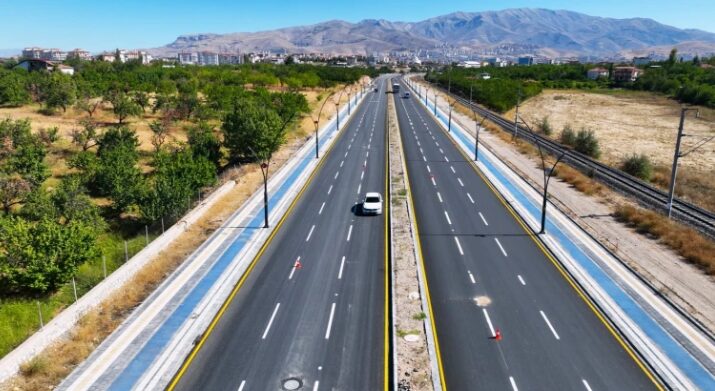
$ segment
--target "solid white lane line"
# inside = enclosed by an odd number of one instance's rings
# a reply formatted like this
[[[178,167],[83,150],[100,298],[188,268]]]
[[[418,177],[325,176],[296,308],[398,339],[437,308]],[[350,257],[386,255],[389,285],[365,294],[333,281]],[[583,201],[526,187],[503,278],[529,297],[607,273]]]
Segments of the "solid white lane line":
[[[236,391],[242,391],[245,385],[246,381],[244,379],[240,384],[238,390]]]
[[[326,193],[329,194],[330,194],[333,188],[333,186],[332,184],[329,188],[328,192]]]
[[[346,257],[344,255],[341,260],[341,265],[339,270],[338,279],[341,279],[342,277],[344,266],[345,261]]]
[[[592,390],[588,382],[584,379],[582,379],[582,382],[587,391],[592,391]]]
[[[444,211],[444,214],[446,218],[449,225],[452,225],[451,219],[450,219],[448,214],[447,211]]]
[[[461,178],[457,178],[458,180],[458,181],[462,187],[464,187],[464,183],[462,182]]]
[[[432,175],[431,180],[434,186],[436,186],[436,183],[434,178]]]
[[[518,274],[518,278],[521,284],[525,286],[526,285],[525,281],[520,274],[519,276]]]
[[[331,310],[328,323],[326,330],[325,337],[325,339],[329,339],[332,325],[335,309],[336,303],[332,303]]]
[[[450,166],[451,171],[454,173],[456,173],[456,172],[453,166]]]
[[[472,283],[472,284],[476,284],[475,278],[474,277],[472,273],[470,272],[472,271],[468,271],[469,276]]]
[[[458,248],[460,255],[464,255],[463,250],[460,243],[458,238],[455,235],[454,239]]]
[[[334,179],[337,179],[339,175],[339,171],[335,173]]]
[[[314,383],[313,390],[314,391],[318,391],[319,385],[319,381],[317,381]]]
[[[280,306],[280,303],[277,303],[277,304],[268,323],[262,336],[262,339],[266,339],[266,337],[274,320],[278,310]]]
[[[501,251],[505,257],[508,256],[505,250],[500,242],[498,238],[494,238],[499,247]]]
[[[357,190],[357,194],[360,194],[361,188],[361,183],[360,183]]]
[[[431,170],[429,166],[427,164],[426,168],[427,167],[428,172],[432,173],[431,172]]]
[[[347,241],[349,242],[350,240],[353,227],[352,223],[349,228],[349,230],[347,236]]]
[[[510,376],[509,378],[512,388],[513,391],[518,391],[518,388],[515,381],[513,377]]]
[[[324,201],[321,206],[319,211],[319,215],[322,214],[323,209],[326,203]]]
[[[471,195],[469,194],[471,193],[467,193],[467,195],[469,199],[471,202],[472,203],[474,204],[475,202]]]
[[[560,340],[560,338],[558,334],[550,322],[546,315],[543,311],[540,311],[540,313],[542,317],[550,329],[554,336],[557,340]]]
[[[483,308],[483,313],[487,322],[489,329],[491,334],[490,335],[491,337],[495,337],[495,332],[493,326],[486,308]]]
[[[437,195],[440,203],[443,203],[443,201],[440,193],[438,192],[437,191]]]
[[[481,212],[478,212],[479,215],[481,219],[486,226],[488,226],[488,223],[484,217]]]
[[[291,272],[289,276],[289,280],[291,280],[294,273],[297,268],[296,265],[300,260],[301,258],[299,255],[295,262],[293,266]]]
[[[310,230],[306,238],[306,242],[308,242],[310,239],[314,230],[315,226],[316,225],[313,225]]]

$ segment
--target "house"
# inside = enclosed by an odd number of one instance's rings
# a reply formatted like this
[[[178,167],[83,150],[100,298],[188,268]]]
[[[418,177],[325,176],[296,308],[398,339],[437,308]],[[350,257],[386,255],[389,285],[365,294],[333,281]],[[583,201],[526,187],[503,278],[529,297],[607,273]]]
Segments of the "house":
[[[31,59],[25,59],[19,62],[14,68],[21,68],[26,70],[29,72],[42,71],[46,71],[48,72],[54,70],[54,64],[49,61],[40,59]]]
[[[103,61],[110,62],[114,62],[116,58],[116,57],[115,53],[111,52],[104,52],[97,56],[98,60]]]
[[[635,67],[624,66],[614,68],[613,80],[617,82],[633,82],[642,74],[642,70]]]
[[[596,80],[602,78],[607,78],[609,77],[609,73],[608,69],[601,67],[598,67],[590,69],[587,72],[587,78],[591,80]]]
[[[51,72],[56,71],[68,75],[74,75],[74,69],[70,66],[65,65],[61,64],[56,64],[52,62],[46,60],[38,59],[26,59],[19,62],[15,67],[24,69],[30,72],[42,71]]]
[[[481,62],[479,61],[471,61],[467,60],[469,61],[462,61],[457,64],[458,67],[467,68],[480,68],[481,66]]]

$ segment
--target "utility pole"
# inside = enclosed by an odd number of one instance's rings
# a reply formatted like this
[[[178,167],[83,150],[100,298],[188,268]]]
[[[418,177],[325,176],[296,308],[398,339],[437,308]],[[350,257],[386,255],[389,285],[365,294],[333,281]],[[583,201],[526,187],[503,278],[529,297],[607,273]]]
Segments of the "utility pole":
[[[699,118],[699,111],[694,108],[681,108],[681,113],[675,149],[671,174],[667,205],[667,214],[669,218],[671,217],[676,181],[678,166],[678,161],[680,157],[683,157],[696,150],[715,138],[715,136],[707,137],[698,142],[688,151],[681,153],[680,151],[682,138],[687,135],[683,133],[684,127],[685,116],[688,111],[696,111],[696,118]]]
[[[515,141],[517,138],[518,132],[519,112],[520,98],[521,94],[521,90],[519,89],[517,96],[516,110],[515,115],[514,129],[513,140]]]

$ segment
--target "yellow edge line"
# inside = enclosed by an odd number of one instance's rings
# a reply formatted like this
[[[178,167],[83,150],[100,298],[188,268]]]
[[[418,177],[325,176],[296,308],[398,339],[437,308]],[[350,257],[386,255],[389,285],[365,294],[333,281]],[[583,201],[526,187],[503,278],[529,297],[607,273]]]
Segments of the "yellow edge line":
[[[241,278],[232,291],[215,316],[200,340],[195,346],[180,369],[165,390],[170,391],[174,390],[176,386],[211,333],[231,303],[254,268],[257,262],[282,226],[287,217],[291,215],[294,207],[301,198],[304,192],[312,182],[314,178],[321,169],[333,149],[345,132],[340,131],[338,137],[320,159],[320,161],[290,205],[260,249]],[[353,115],[344,126],[343,129],[347,129],[356,115]],[[360,107],[364,100],[360,102]]]
[[[387,123],[385,127],[385,192],[386,196],[385,209],[385,230],[384,234],[385,238],[384,250],[385,276],[384,290],[385,302],[384,324],[385,328],[384,333],[384,391],[389,391],[389,319],[390,315],[389,310],[389,278],[391,274],[389,266],[389,253],[391,244],[389,241],[389,227],[391,220],[389,217],[391,198],[389,188],[390,167],[389,144],[389,111],[386,107],[386,119]]]
[[[430,323],[435,344],[435,348],[440,379],[440,383],[443,390],[447,390],[442,361],[435,321],[427,274],[421,244],[421,239],[419,234],[418,219],[415,209],[410,185],[410,191],[408,191],[408,198],[410,207],[414,214],[413,225],[415,231],[415,235],[417,239],[417,248],[423,273],[424,283],[424,287],[427,299],[428,309],[431,321]],[[408,182],[410,182],[410,176],[407,167],[404,148],[401,148],[402,154],[402,161],[403,169],[407,177]],[[399,121],[397,125],[399,127]]]
[[[577,285],[571,276],[565,271],[563,267],[550,253],[544,246],[540,239],[528,228],[523,220],[505,200],[503,196],[498,191],[479,169],[474,161],[470,159],[452,137],[448,135],[446,130],[439,121],[435,121],[446,136],[478,175],[499,200],[516,221],[543,253],[557,269],[562,276],[577,293],[622,347],[659,390],[664,390],[661,384],[628,344],[622,338],[613,328],[607,320],[601,310],[595,307],[590,298],[588,298],[581,287]]]

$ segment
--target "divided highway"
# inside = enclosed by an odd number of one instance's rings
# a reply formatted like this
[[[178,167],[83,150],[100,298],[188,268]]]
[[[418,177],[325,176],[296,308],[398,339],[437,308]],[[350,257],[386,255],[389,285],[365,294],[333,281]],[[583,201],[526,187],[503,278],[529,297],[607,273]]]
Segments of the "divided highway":
[[[180,390],[253,390],[306,389],[380,390],[388,386],[388,340],[387,245],[387,209],[390,200],[385,201],[383,215],[367,217],[357,215],[357,205],[367,192],[376,191],[386,195],[386,144],[385,119],[386,111],[385,78],[377,81],[380,92],[371,92],[336,142],[269,242],[259,255],[250,274],[239,282],[238,289],[199,348],[191,354],[168,388]]]
[[[441,369],[446,388],[456,390],[647,390],[657,388],[649,373],[620,339],[613,334],[571,283],[540,248],[511,212],[422,106],[410,99],[395,98],[424,262],[435,325]]]

